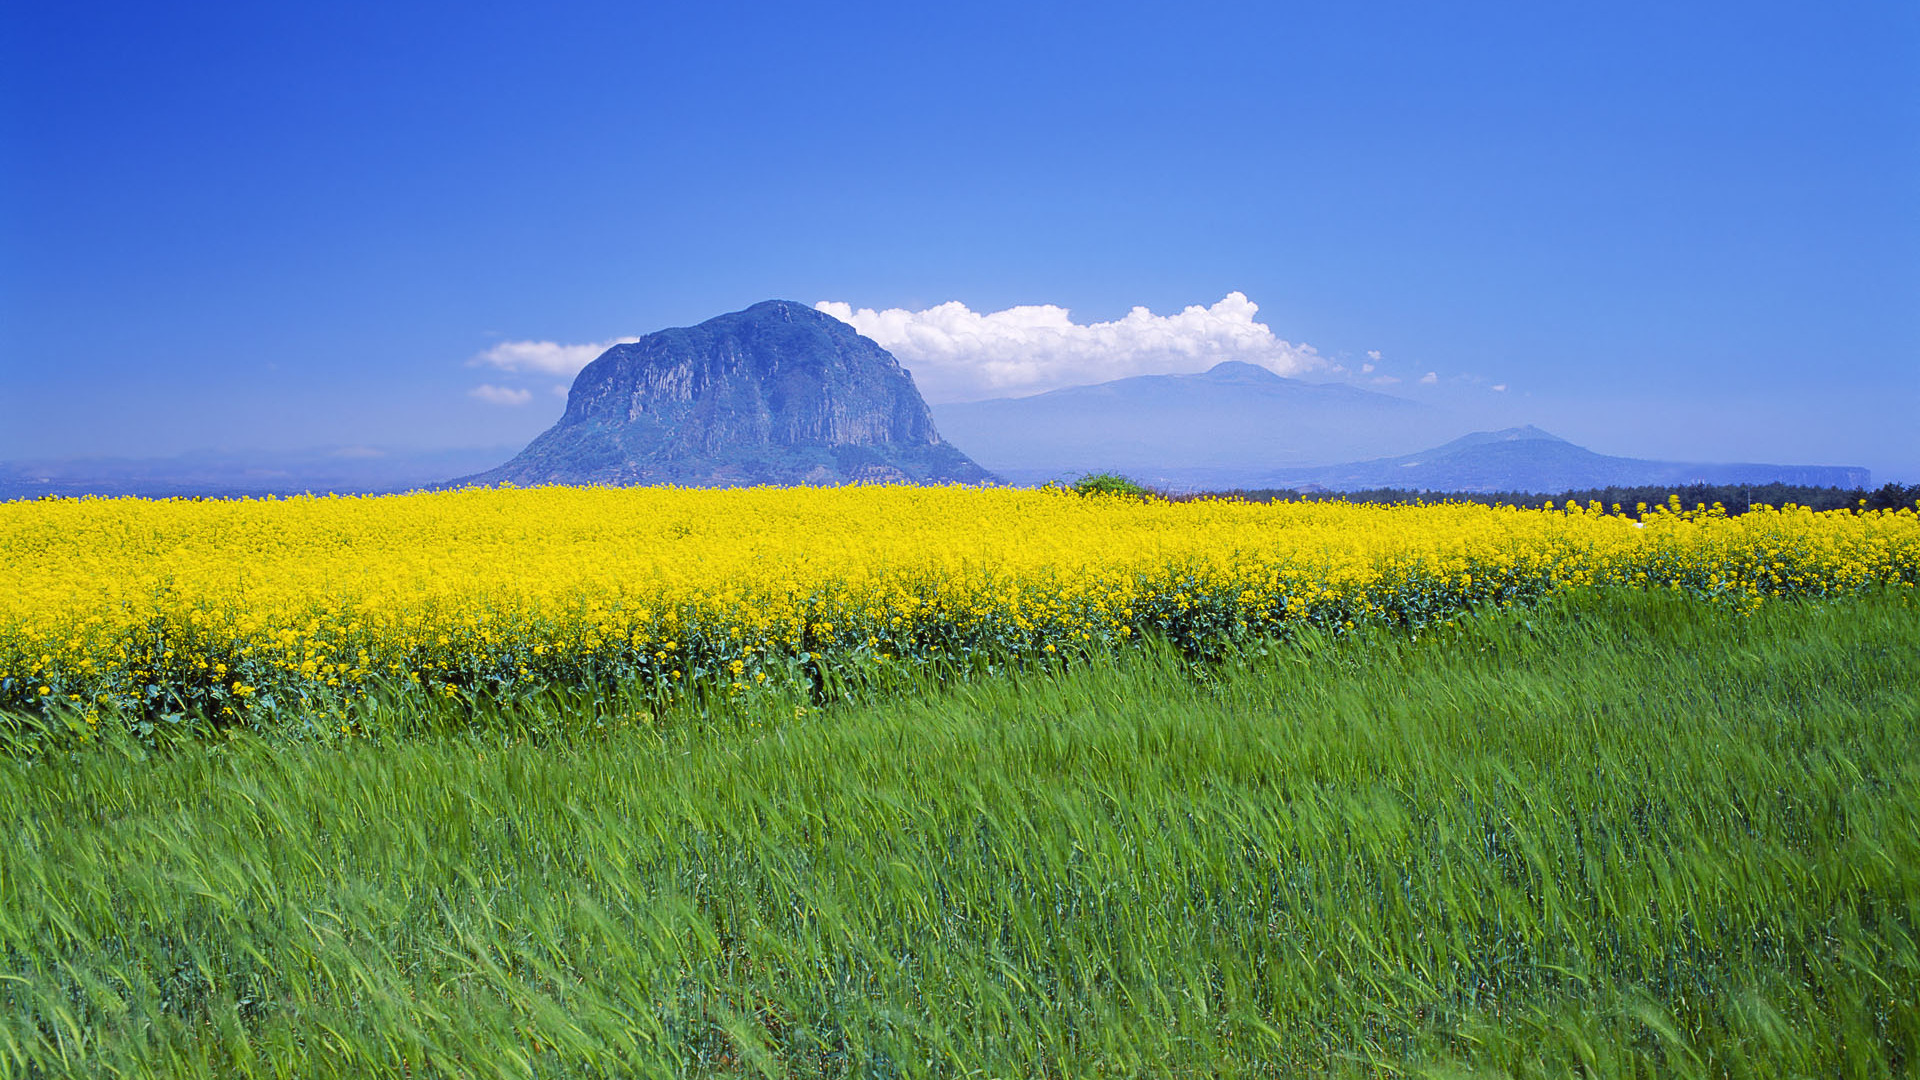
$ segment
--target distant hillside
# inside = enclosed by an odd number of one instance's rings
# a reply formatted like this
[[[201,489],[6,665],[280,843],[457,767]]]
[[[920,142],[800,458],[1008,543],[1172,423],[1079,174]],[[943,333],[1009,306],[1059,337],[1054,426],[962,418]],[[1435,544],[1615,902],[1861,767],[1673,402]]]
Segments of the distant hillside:
[[[1332,466],[1272,469],[1247,487],[1317,487],[1341,492],[1384,488],[1465,492],[1558,492],[1576,489],[1661,485],[1778,483],[1816,487],[1867,488],[1870,471],[1858,467],[1685,463],[1645,460],[1601,455],[1531,426],[1471,434],[1423,452]]]
[[[1031,396],[935,406],[933,411],[942,431],[970,449],[981,463],[1015,483],[1031,483],[1098,470],[1119,470],[1150,484],[1185,488],[1251,483],[1277,466],[1304,466],[1403,451],[1449,435],[1444,415],[1405,399],[1340,384],[1318,384],[1282,377],[1261,366],[1230,360],[1200,374],[1139,376]]]
[[[58,496],[241,497],[303,493],[377,494],[430,486],[498,461],[511,449],[493,448],[420,451],[363,447],[346,447],[296,452],[202,452],[162,458],[79,458],[0,462],[0,501]]]
[[[564,417],[508,463],[457,483],[731,486],[759,484],[982,482],[991,475],[940,435],[910,376],[891,354],[841,321],[796,302],[769,301],[689,327],[659,331],[633,343],[614,346],[582,370],[571,388]]]

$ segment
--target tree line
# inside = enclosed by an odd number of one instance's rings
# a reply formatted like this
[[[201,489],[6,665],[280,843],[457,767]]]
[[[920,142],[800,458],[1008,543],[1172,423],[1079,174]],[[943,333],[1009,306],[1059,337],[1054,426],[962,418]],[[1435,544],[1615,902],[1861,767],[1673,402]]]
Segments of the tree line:
[[[1571,490],[1556,494],[1516,492],[1450,492],[1383,488],[1344,492],[1262,489],[1169,495],[1170,500],[1183,501],[1204,498],[1226,498],[1265,503],[1277,501],[1337,501],[1398,505],[1449,501],[1527,508],[1598,503],[1605,509],[1632,513],[1643,502],[1648,509],[1668,503],[1676,495],[1684,509],[1720,505],[1730,515],[1740,515],[1750,509],[1794,504],[1816,510],[1913,508],[1920,504],[1920,484],[1906,485],[1890,482],[1874,490],[1782,484],[1708,484],[1624,486]]]

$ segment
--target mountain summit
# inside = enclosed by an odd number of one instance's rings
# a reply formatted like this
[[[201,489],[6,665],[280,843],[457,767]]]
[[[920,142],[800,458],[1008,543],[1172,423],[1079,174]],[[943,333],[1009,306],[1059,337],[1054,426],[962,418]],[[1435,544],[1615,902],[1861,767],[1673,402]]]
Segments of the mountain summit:
[[[1748,463],[1691,463],[1636,459],[1602,455],[1530,425],[1496,431],[1472,433],[1421,453],[1315,468],[1277,470],[1264,477],[1259,486],[1316,486],[1341,492],[1379,488],[1457,492],[1525,492],[1546,493],[1593,488],[1696,484],[1784,484],[1864,489],[1871,477],[1867,469],[1844,466],[1794,466]]]
[[[845,323],[799,303],[776,299],[686,328],[667,329],[607,350],[576,376],[563,417],[507,464],[461,483],[729,486],[893,482],[897,483],[982,482],[992,476],[940,436],[911,376],[892,355]]]

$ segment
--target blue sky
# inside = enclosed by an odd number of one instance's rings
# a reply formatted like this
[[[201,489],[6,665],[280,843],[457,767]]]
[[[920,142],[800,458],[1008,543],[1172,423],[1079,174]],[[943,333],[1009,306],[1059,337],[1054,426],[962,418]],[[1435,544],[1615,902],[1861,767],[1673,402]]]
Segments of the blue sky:
[[[1674,458],[1865,464],[1881,479],[1919,481],[1920,235],[1920,7],[1913,4],[870,4],[99,4],[15,0],[0,23],[0,458],[335,446],[438,447],[518,444],[558,415],[549,380],[472,365],[505,342],[594,343],[696,321],[770,297],[916,312],[955,300],[974,313],[1056,304],[1081,325],[1248,296],[1275,337],[1315,350],[1325,378],[1400,377],[1395,392],[1453,394],[1492,421],[1532,422],[1605,452]],[[528,404],[490,404],[471,393],[485,382]]]

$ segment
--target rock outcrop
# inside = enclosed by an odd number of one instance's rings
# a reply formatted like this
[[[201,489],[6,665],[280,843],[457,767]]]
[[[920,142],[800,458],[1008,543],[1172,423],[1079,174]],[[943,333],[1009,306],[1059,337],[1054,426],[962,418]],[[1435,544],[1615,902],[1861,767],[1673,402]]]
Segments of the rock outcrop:
[[[913,483],[980,483],[993,476],[941,437],[910,375],[890,353],[843,322],[796,302],[769,301],[686,328],[667,329],[607,350],[575,377],[563,417],[505,465],[457,483],[731,486],[760,484],[813,485],[870,482]]]

